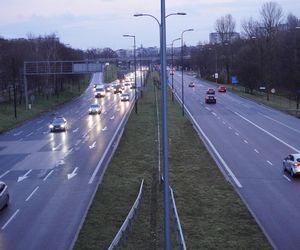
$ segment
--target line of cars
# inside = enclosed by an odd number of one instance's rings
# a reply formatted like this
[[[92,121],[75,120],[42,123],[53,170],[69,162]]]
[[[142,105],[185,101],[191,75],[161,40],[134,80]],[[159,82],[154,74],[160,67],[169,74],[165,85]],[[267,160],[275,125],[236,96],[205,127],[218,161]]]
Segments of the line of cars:
[[[216,104],[215,89],[211,88],[210,88],[206,91],[205,102],[206,103]],[[225,93],[226,91],[226,87],[222,85],[218,87],[218,92],[222,92]]]

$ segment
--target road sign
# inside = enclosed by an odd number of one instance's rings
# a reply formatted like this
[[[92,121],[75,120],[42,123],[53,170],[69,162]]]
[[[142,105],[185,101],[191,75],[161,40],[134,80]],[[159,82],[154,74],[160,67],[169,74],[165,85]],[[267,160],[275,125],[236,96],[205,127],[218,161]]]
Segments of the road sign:
[[[237,76],[232,76],[231,79],[232,84],[235,85],[239,83]]]

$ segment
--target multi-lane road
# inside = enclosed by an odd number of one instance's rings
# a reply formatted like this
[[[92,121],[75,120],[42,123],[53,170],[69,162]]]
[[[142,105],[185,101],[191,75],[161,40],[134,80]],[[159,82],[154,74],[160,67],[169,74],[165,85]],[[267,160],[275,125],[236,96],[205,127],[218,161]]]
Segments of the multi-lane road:
[[[93,76],[90,86],[83,95],[53,111],[45,114],[18,127],[0,136],[0,180],[5,182],[9,185],[10,201],[9,206],[0,212],[0,250],[13,249],[69,249],[73,244],[87,209],[110,157],[115,148],[129,113],[133,105],[134,91],[127,87],[126,92],[130,93],[130,102],[120,102],[120,94],[107,93],[104,98],[94,99],[92,82],[101,83],[101,72]],[[55,114],[64,116],[68,122],[67,132],[55,133],[50,133],[48,127]],[[103,109],[101,115],[88,115],[88,107],[95,102],[101,104]]]
[[[196,128],[208,147],[223,172],[233,184],[264,231],[274,248],[279,249],[300,249],[300,232],[300,179],[292,179],[288,173],[283,172],[282,161],[289,153],[300,152],[300,120],[296,118],[241,97],[229,92],[225,93],[216,92],[217,104],[205,104],[205,95],[208,88],[213,86],[203,81],[197,80],[193,76],[184,75],[185,85],[184,92],[185,98],[186,114],[190,116],[194,123]],[[176,94],[181,100],[181,75],[174,74]],[[187,87],[190,81],[195,81],[197,85],[193,88]],[[211,171],[216,171],[213,167]]]

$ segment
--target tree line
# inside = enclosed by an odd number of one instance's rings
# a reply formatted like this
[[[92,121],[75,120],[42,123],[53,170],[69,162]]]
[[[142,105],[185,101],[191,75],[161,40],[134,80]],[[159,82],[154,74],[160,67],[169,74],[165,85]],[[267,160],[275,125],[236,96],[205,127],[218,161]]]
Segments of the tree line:
[[[246,91],[252,94],[261,87],[265,88],[268,97],[271,89],[275,89],[277,93],[293,98],[298,99],[297,108],[299,108],[300,82],[300,19],[291,13],[284,19],[283,10],[280,5],[275,2],[266,2],[261,7],[259,20],[250,18],[242,22],[242,31],[240,36],[236,36],[236,23],[231,14],[222,17],[216,20],[215,25],[215,32],[219,40],[217,43],[201,44],[191,49],[191,60],[185,60],[183,67],[195,70],[204,78],[222,83],[231,84],[232,76],[236,76],[240,84],[244,86]],[[217,78],[215,74],[218,73]]]

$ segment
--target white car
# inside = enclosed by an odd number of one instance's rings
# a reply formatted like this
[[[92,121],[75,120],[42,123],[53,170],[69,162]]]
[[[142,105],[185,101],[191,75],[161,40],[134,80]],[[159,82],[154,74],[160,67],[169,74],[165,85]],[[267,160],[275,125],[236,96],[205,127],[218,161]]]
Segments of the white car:
[[[101,114],[102,109],[100,105],[98,104],[92,104],[89,109],[89,114]]]
[[[129,94],[127,93],[123,93],[121,96],[121,101],[129,101]]]
[[[291,176],[294,177],[296,175],[300,175],[300,154],[289,154],[283,161],[283,167],[284,171],[289,171]]]
[[[100,97],[104,97],[106,93],[104,86],[102,87],[96,87],[95,92],[95,94],[94,94],[96,98]]]
[[[4,182],[0,181],[0,209],[2,209],[6,206],[8,205],[9,199],[8,187]]]

